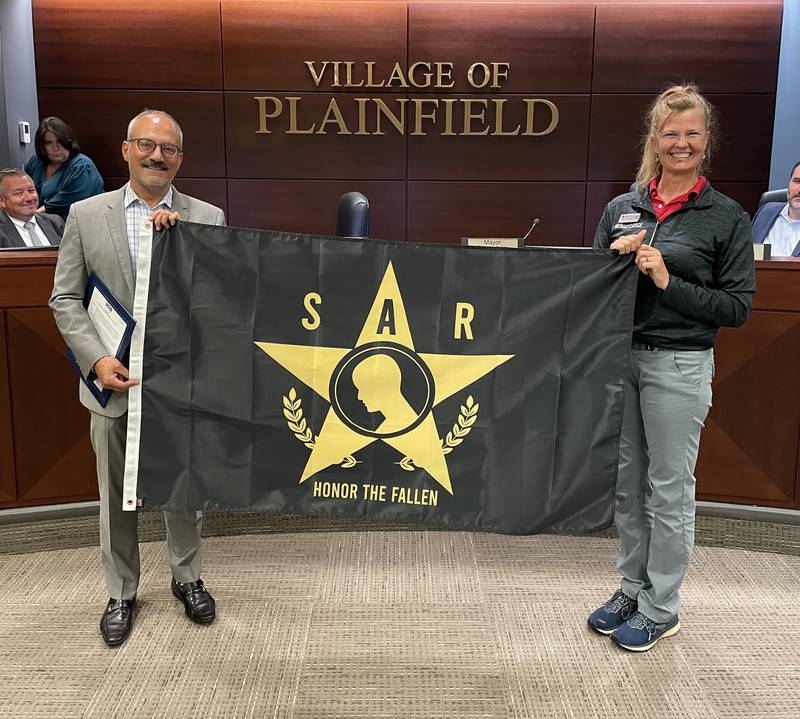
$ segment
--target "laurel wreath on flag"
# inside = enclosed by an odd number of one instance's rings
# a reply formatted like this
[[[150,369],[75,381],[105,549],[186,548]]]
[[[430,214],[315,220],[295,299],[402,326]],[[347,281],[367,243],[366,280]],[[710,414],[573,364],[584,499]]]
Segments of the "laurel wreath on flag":
[[[464,403],[460,408],[460,412],[456,422],[447,434],[445,438],[441,440],[443,454],[448,454],[465,439],[471,430],[477,418],[479,407],[479,403],[474,402],[473,396],[469,395]],[[411,457],[405,456],[397,464],[406,471],[414,471],[416,468]]]
[[[308,449],[314,449],[316,443],[316,439],[303,414],[302,401],[297,395],[295,390],[292,386],[287,396],[282,396],[284,408],[283,411],[287,421],[287,425],[296,438],[304,444]],[[360,463],[351,455],[346,455],[341,462],[339,466],[349,469]]]
[[[314,449],[316,445],[316,439],[304,416],[302,406],[302,400],[298,396],[293,386],[287,395],[282,397],[284,407],[283,412],[289,429],[297,439],[310,449]],[[479,406],[470,394],[461,406],[457,420],[444,439],[441,439],[443,454],[448,454],[463,441],[470,432],[477,418]],[[404,456],[397,464],[406,471],[414,471],[416,468],[411,457]],[[339,466],[343,468],[351,468],[360,462],[351,455],[346,455]]]

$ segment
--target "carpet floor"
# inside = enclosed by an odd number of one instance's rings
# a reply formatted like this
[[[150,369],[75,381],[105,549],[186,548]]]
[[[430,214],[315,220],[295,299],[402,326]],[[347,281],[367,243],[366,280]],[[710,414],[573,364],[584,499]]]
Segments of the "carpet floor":
[[[378,719],[601,718],[650,719],[797,719],[800,715],[800,556],[709,545],[697,545],[684,589],[680,633],[643,654],[626,653],[587,628],[585,616],[615,589],[616,540],[611,536],[508,536],[439,531],[391,530],[282,531],[205,538],[203,575],[218,604],[218,620],[207,628],[192,624],[169,592],[170,575],[162,539],[143,543],[139,609],[130,639],[116,651],[105,647],[99,633],[98,620],[106,599],[98,547],[65,540],[64,547],[37,551],[11,543],[0,556],[0,717],[12,719],[129,718]],[[786,528],[787,545],[797,546],[800,528]]]

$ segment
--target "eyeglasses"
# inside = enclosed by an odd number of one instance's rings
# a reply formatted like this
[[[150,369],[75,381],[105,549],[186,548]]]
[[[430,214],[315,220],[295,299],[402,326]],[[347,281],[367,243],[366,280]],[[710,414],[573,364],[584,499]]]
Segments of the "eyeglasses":
[[[147,138],[129,138],[127,142],[136,142],[139,151],[145,154],[150,154],[155,151],[156,147],[159,147],[163,156],[169,159],[173,159],[183,152],[177,145],[169,143],[157,143]]]

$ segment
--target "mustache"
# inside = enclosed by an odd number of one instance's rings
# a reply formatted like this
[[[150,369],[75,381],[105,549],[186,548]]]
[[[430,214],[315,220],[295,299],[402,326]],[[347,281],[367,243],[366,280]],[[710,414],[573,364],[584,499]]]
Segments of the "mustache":
[[[168,169],[167,163],[151,160],[147,160],[142,163],[142,165],[147,168],[158,169]]]

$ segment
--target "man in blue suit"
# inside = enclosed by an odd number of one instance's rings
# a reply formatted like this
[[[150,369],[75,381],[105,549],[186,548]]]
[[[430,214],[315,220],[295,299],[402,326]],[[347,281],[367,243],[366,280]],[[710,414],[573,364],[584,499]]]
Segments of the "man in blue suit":
[[[800,162],[796,162],[791,171],[787,193],[788,203],[773,202],[764,204],[758,211],[753,219],[752,225],[753,243],[771,244],[771,257],[800,256]]]

